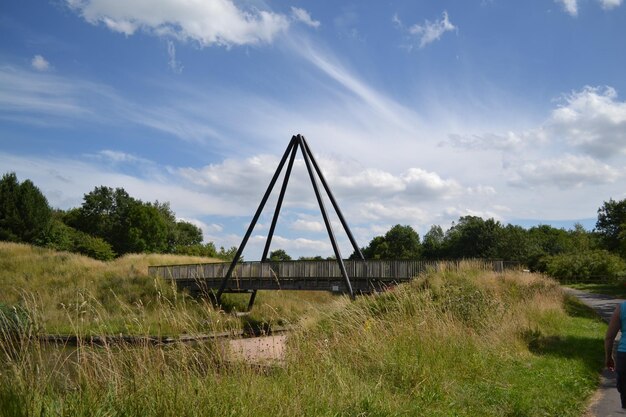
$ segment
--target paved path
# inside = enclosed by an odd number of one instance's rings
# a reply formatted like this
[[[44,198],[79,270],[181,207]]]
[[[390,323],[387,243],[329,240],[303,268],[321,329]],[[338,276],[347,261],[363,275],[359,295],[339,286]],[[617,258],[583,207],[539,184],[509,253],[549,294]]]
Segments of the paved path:
[[[594,396],[587,415],[590,417],[602,417],[625,416],[626,410],[622,410],[618,393],[616,389],[616,374],[605,369],[601,375],[601,381],[599,389]],[[608,322],[616,306],[626,300],[622,299],[617,299],[610,296],[596,294],[592,294],[569,288],[564,288],[565,291],[575,296],[587,305],[595,310],[604,320]]]

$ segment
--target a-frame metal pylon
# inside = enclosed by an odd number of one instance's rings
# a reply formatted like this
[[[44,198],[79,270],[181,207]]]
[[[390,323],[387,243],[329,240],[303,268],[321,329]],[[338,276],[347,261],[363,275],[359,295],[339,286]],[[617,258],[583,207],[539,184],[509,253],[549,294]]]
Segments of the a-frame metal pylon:
[[[288,157],[289,160],[265,246],[262,257],[261,262],[266,262],[275,228],[297,151],[300,148],[323,218],[341,273],[345,281],[350,296],[354,299],[354,292],[341,255],[315,176],[317,174],[354,249],[360,259],[365,260],[334,197],[303,135],[298,135],[293,136],[275,172],[247,231],[233,259],[216,295],[216,300],[218,304],[237,263],[268,199]],[[249,308],[253,305],[256,295],[256,289],[251,294]]]

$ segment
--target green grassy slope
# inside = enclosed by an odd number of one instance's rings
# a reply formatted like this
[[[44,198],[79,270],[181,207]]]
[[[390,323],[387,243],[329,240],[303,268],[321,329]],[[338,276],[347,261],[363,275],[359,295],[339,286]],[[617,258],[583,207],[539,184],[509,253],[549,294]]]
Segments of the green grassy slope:
[[[344,297],[323,298],[301,313],[298,330],[290,334],[285,365],[268,368],[231,363],[217,344],[161,346],[124,346],[97,348],[81,345],[75,353],[50,355],[50,348],[31,340],[0,345],[0,411],[5,415],[88,415],[289,416],[298,415],[345,416],[392,416],[396,415],[457,416],[580,416],[587,399],[596,388],[603,355],[602,341],[606,325],[574,300],[565,297],[556,282],[534,274],[509,273],[503,275],[482,271],[469,263],[459,272],[436,272],[377,296],[360,297],[354,303]],[[268,294],[264,304],[269,311],[287,307],[294,299],[285,301],[276,294]]]

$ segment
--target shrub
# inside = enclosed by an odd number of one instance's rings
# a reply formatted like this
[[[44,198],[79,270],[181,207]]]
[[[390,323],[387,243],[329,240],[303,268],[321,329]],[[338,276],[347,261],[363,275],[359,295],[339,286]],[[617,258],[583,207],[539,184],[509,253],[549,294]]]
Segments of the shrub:
[[[77,232],[75,242],[74,251],[88,256],[95,259],[105,261],[111,260],[115,258],[115,253],[110,244],[100,238],[91,236],[81,232]]]
[[[591,250],[586,251],[549,256],[542,259],[547,274],[561,281],[579,281],[600,280],[604,279],[613,280],[626,276],[626,262],[619,257],[605,250]]]
[[[56,250],[74,252],[80,253],[95,259],[106,261],[114,259],[115,253],[112,248],[107,242],[100,238],[92,236],[68,226],[58,219],[54,219],[51,224],[45,237],[45,246]]]

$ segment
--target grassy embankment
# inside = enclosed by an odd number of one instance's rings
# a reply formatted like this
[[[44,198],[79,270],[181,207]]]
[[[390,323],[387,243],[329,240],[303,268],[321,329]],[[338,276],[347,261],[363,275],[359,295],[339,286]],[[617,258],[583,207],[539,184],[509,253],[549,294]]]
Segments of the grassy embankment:
[[[121,334],[140,335],[166,335],[173,336],[183,333],[202,333],[240,328],[244,323],[230,315],[217,313],[209,303],[186,296],[162,280],[149,277],[147,273],[148,265],[214,262],[223,262],[217,259],[174,255],[128,255],[110,262],[102,262],[80,255],[49,250],[28,245],[0,242],[0,304],[11,306],[19,305],[37,314],[36,320],[40,331],[48,333],[91,335]],[[260,292],[251,315],[243,319],[249,322],[266,322],[290,325],[316,306],[330,302],[334,296],[322,292],[301,294],[285,291],[280,293],[272,292]],[[248,302],[246,297],[235,295],[224,295],[224,304],[230,309],[243,310]]]
[[[125,415],[256,416],[329,415],[522,416],[578,416],[597,384],[597,373],[602,365],[602,337],[606,326],[581,305],[565,297],[556,282],[537,275],[512,273],[499,275],[468,265],[459,272],[435,272],[379,296],[359,297],[355,303],[341,297],[308,312],[308,317],[290,337],[285,365],[267,369],[227,362],[221,350],[211,344],[163,346],[112,346],[100,348],[80,346],[76,352],[50,354],[50,349],[34,341],[14,337],[0,345],[0,409],[4,415]]]

